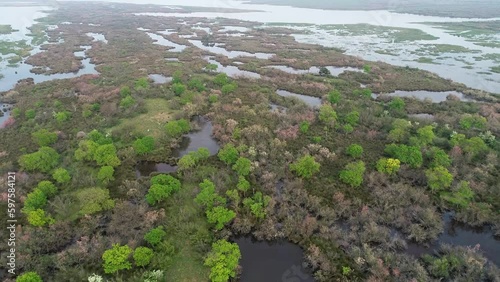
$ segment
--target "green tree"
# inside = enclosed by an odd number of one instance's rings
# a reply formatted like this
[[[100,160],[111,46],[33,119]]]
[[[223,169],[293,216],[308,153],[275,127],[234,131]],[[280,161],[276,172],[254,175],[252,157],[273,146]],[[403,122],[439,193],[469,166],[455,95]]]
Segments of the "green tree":
[[[172,90],[176,96],[179,96],[183,94],[187,89],[185,85],[181,83],[175,83],[173,84],[172,85]]]
[[[54,132],[50,132],[46,129],[41,129],[37,131],[32,133],[32,138],[35,143],[42,147],[44,146],[48,146],[53,144],[57,141],[58,137],[56,133]]]
[[[163,229],[163,227],[158,227],[153,229],[152,229],[147,233],[145,234],[144,238],[150,245],[154,247],[158,245],[163,239],[166,235],[166,233]]]
[[[237,84],[233,82],[234,83],[225,84],[221,89],[222,94],[226,95],[235,92],[237,88]]]
[[[150,136],[145,136],[145,137],[137,139],[138,140],[134,141],[133,146],[134,149],[137,154],[142,155],[152,152],[155,148],[155,141],[154,137]]]
[[[180,158],[177,164],[179,168],[180,171],[192,168],[196,165],[196,161],[195,157],[191,154],[187,154]]]
[[[71,177],[69,173],[66,169],[62,168],[57,168],[59,169],[54,170],[52,174],[52,176],[57,183],[61,184],[68,183],[71,179]]]
[[[299,129],[301,133],[305,134],[309,131],[310,125],[311,124],[307,121],[302,121],[299,126]]]
[[[35,209],[37,210],[32,210],[27,213],[27,219],[29,223],[33,226],[38,227],[44,226],[48,224],[52,224],[56,221],[51,217],[47,215],[46,215],[45,211],[41,209]]]
[[[377,162],[376,167],[377,171],[390,175],[392,175],[398,172],[400,168],[400,160],[391,158],[382,158]]]
[[[149,88],[149,82],[147,77],[142,77],[144,78],[139,78],[135,83],[135,84],[134,88],[138,91],[143,90]]]
[[[245,198],[243,201],[244,206],[250,210],[251,214],[257,218],[258,219],[264,219],[266,216],[266,209],[271,199],[272,198],[266,195],[265,197],[261,192],[256,192],[252,198]]]
[[[320,67],[319,71],[319,75],[322,76],[331,76],[331,72],[325,67]]]
[[[345,169],[340,172],[340,180],[345,183],[348,184],[353,187],[358,187],[362,184],[363,180],[363,176],[366,169],[365,166],[364,162],[360,161],[356,162],[352,162],[346,165]]]
[[[335,104],[339,103],[341,99],[341,93],[337,90],[332,90],[332,91],[328,93],[328,97],[327,99],[330,103]]]
[[[30,109],[26,111],[25,114],[26,118],[29,119],[34,119],[36,116],[36,111],[34,109]]]
[[[203,206],[207,209],[210,209],[217,205],[223,205],[226,203],[226,199],[217,194],[215,184],[209,180],[205,179],[202,183],[199,184],[200,190],[198,194],[195,199],[195,202]]]
[[[348,124],[352,126],[357,126],[358,123],[360,118],[360,113],[357,111],[353,111],[349,113],[345,116],[345,122]]]
[[[121,98],[124,98],[131,95],[132,94],[130,88],[131,87],[125,86],[120,89],[120,94]]]
[[[488,151],[488,147],[484,141],[479,137],[473,137],[464,141],[463,142],[461,146],[464,152],[468,153],[474,156],[476,156],[482,153],[484,153]]]
[[[423,157],[419,147],[413,146],[401,145],[391,144],[386,146],[385,151],[388,155],[394,158],[399,159],[402,163],[409,164],[413,168],[420,168],[423,163]]]
[[[199,92],[205,91],[206,89],[206,88],[202,81],[198,78],[191,78],[188,83],[188,87],[191,89],[197,90]]]
[[[151,179],[151,185],[146,196],[146,201],[151,205],[158,203],[163,200],[167,199],[171,194],[180,190],[181,184],[179,180],[170,175],[163,174],[155,176]]]
[[[219,150],[218,154],[218,158],[226,164],[229,165],[235,164],[239,157],[239,153],[237,149],[235,148],[233,144],[229,143]]]
[[[47,203],[47,197],[44,192],[38,189],[34,189],[33,192],[32,192],[28,194],[24,203],[23,212],[28,213],[31,211],[39,209],[43,209]]]
[[[236,269],[238,265],[241,254],[238,245],[235,243],[231,243],[224,240],[219,240],[212,244],[212,249],[205,260],[204,264],[211,269],[209,277],[212,282],[226,282],[232,278],[236,278]]]
[[[129,269],[133,266],[129,261],[129,257],[133,250],[127,245],[122,246],[119,244],[114,244],[112,249],[107,250],[102,254],[104,272],[108,274],[112,274],[125,269]]]
[[[143,267],[143,266],[147,266],[151,261],[154,255],[153,251],[149,248],[145,247],[139,247],[135,249],[133,256],[136,266]]]
[[[346,153],[350,156],[354,158],[358,158],[361,157],[364,151],[362,146],[358,144],[352,144],[346,149]]]
[[[487,119],[481,116],[477,115],[466,114],[459,120],[460,125],[462,128],[467,130],[473,128],[481,129],[485,129],[487,124]]]
[[[311,178],[315,173],[319,172],[320,168],[320,164],[319,163],[315,161],[314,157],[311,156],[307,154],[299,159],[294,163],[290,164],[289,168],[292,172],[293,171],[300,177],[307,179]]]
[[[428,145],[432,143],[435,137],[434,130],[433,132],[433,128],[430,124],[429,126],[425,126],[417,130],[418,138],[420,146],[423,146]]]
[[[58,153],[53,149],[49,147],[41,147],[38,151],[31,154],[27,154],[20,157],[19,161],[20,167],[27,171],[33,171],[48,172],[53,169],[58,165],[60,157]]]
[[[168,122],[165,126],[166,131],[167,135],[173,138],[177,138],[181,136],[181,135],[190,131],[190,125],[188,121],[184,119],[179,119],[181,120],[176,120]]]
[[[224,207],[220,206],[216,206],[206,211],[206,214],[208,222],[215,225],[216,230],[221,230],[224,226],[235,218],[236,214],[235,212]]]
[[[213,82],[217,85],[222,87],[223,86],[229,83],[229,79],[227,75],[225,73],[221,73],[217,75],[216,76]]]
[[[328,104],[324,104],[320,107],[319,114],[319,120],[328,125],[332,125],[336,122],[337,118],[337,115],[332,106]]]
[[[396,119],[392,124],[392,129],[389,133],[388,137],[391,141],[398,142],[404,142],[408,137],[410,133],[409,131],[411,127],[411,123],[409,121],[402,119]]]
[[[114,200],[110,198],[109,190],[101,188],[94,187],[88,188],[80,190],[75,194],[78,200],[80,208],[79,215],[88,215],[96,213],[105,210],[109,210],[113,208],[115,204]]]
[[[113,178],[114,172],[114,168],[111,166],[104,166],[100,168],[100,169],[97,176],[98,180],[105,184],[109,183],[109,182],[114,180],[114,176]]]
[[[35,272],[26,272],[16,278],[16,282],[43,282],[42,278]]]
[[[453,181],[453,176],[446,168],[441,166],[437,166],[437,167],[426,170],[425,174],[426,174],[428,185],[433,192],[443,190],[450,187]]]
[[[205,67],[206,70],[210,72],[216,72],[218,68],[218,65],[214,64],[207,64]]]
[[[98,146],[93,157],[96,162],[99,166],[110,166],[115,167],[120,166],[121,162],[117,156],[117,152],[116,147],[112,144],[106,144],[104,145]]]
[[[70,112],[64,111],[62,112],[58,112],[54,114],[54,117],[58,123],[61,123],[67,121],[71,116]]]
[[[245,179],[245,177],[240,175],[239,178],[237,185],[238,190],[244,193],[247,192],[250,188],[250,183],[249,181]]]
[[[390,109],[396,111],[404,111],[406,106],[404,101],[403,99],[399,97],[395,97],[390,101],[389,106]]]
[[[35,190],[38,190],[45,194],[47,197],[51,197],[57,194],[57,188],[52,182],[48,181],[45,180],[38,183],[37,188],[36,186]]]
[[[120,102],[120,107],[126,109],[130,108],[132,106],[136,103],[135,99],[131,96],[126,96],[126,97],[121,99]]]
[[[453,192],[449,193],[442,193],[441,198],[450,203],[454,206],[462,209],[467,208],[474,198],[474,193],[470,187],[469,182],[465,181],[461,181],[458,185],[454,190]]]
[[[234,170],[239,174],[237,175],[246,176],[250,174],[251,166],[251,161],[248,159],[244,157],[240,157],[235,163],[232,168]]]
[[[182,71],[178,70],[176,70],[173,74],[172,76],[173,80],[172,78],[172,83],[182,83],[183,81],[182,79],[183,75]]]
[[[439,166],[448,167],[451,165],[451,160],[447,153],[443,150],[439,148],[435,147],[430,151],[431,160],[432,158],[430,165],[431,167],[435,167]]]

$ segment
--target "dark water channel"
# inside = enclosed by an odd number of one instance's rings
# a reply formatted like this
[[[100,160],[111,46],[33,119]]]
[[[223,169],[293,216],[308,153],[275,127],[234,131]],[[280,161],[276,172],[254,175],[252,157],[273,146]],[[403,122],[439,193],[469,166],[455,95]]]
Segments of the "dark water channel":
[[[210,152],[210,155],[214,155],[218,153],[220,147],[216,140],[212,136],[212,122],[203,117],[197,117],[195,121],[200,129],[183,136],[177,148],[173,149],[172,154],[173,158],[179,158],[191,152],[203,147],[207,148]],[[147,176],[154,172],[167,173],[175,172],[177,170],[177,166],[166,163],[160,163],[148,161],[140,162],[136,165],[136,177]]]
[[[297,245],[284,241],[271,242],[263,241],[256,241],[249,237],[241,237],[233,240],[239,246],[242,257],[239,264],[243,267],[240,282],[310,282],[315,281],[310,271],[303,267],[303,250]]]
[[[440,244],[448,244],[456,246],[468,246],[473,248],[477,245],[481,253],[490,261],[500,267],[500,239],[493,236],[493,233],[490,227],[471,227],[459,222],[455,221],[452,213],[445,213],[443,217],[445,224],[445,230],[439,237],[436,242],[434,242],[428,247],[414,243],[408,243],[408,247],[406,253],[416,256],[420,256],[424,254],[434,254],[439,248]]]
[[[308,105],[312,107],[320,106],[321,104],[321,99],[317,97],[314,97],[301,94],[295,93],[289,91],[283,90],[277,90],[276,92],[279,96],[286,97],[293,97],[297,98],[301,100]]]

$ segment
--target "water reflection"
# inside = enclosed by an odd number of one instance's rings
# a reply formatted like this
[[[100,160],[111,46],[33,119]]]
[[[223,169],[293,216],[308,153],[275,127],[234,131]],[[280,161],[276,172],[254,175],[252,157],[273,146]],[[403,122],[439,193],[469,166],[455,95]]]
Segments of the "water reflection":
[[[97,33],[86,33],[87,36],[92,37],[94,42],[100,41],[107,44],[108,42],[108,41],[103,34]]]
[[[139,162],[136,166],[136,177],[138,178],[142,176],[149,176],[150,174],[154,172],[163,173],[172,173],[177,171],[178,167],[174,165],[172,165],[165,163],[160,163],[145,161],[141,162]]]
[[[168,50],[168,51],[173,52],[182,52],[185,48],[186,50],[187,46],[175,43],[171,41],[164,38],[164,37],[153,33],[147,32],[148,36],[154,41],[154,44],[160,45],[168,47],[173,47]]]
[[[242,70],[235,66],[231,66],[231,65],[224,66],[220,63],[214,59],[210,57],[204,57],[205,60],[211,64],[213,64],[217,65],[217,72],[221,72],[225,73],[230,77],[234,78],[239,77],[245,77],[257,79],[261,78],[260,74],[248,71]]]
[[[30,72],[33,66],[25,63],[21,63],[16,67],[7,68],[1,71],[5,78],[0,79],[0,91],[7,91],[11,89],[16,85],[19,80],[28,79],[28,78],[33,79],[34,84],[57,79],[66,79],[73,78],[88,74],[98,74],[94,64],[92,63],[90,58],[86,56],[86,51],[92,47],[90,46],[79,46],[84,50],[75,52],[73,54],[77,57],[82,58],[82,67],[77,72],[71,73],[59,73],[47,75],[45,74],[35,74]],[[39,48],[35,48],[32,52],[32,54],[39,52]]]
[[[429,248],[413,243],[408,243],[408,248],[406,252],[413,255],[418,256],[425,254],[432,254],[439,249],[439,244],[448,244],[458,246],[468,246],[473,247],[477,245],[486,258],[498,266],[500,266],[500,240],[494,237],[491,228],[487,227],[480,227],[474,228],[453,220],[453,213],[445,213],[443,219],[445,222],[445,231],[439,237],[437,241],[432,244]]]
[[[196,117],[195,121],[201,129],[197,131],[188,134],[182,138],[179,148],[173,150],[172,155],[174,157],[181,157],[193,151],[197,151],[198,149],[203,147],[208,149],[211,155],[215,155],[219,151],[220,147],[216,140],[212,137],[212,129],[213,127],[211,121],[203,117]]]
[[[245,282],[253,282],[257,281],[262,282],[291,281],[311,282],[315,281],[309,270],[303,267],[304,256],[303,251],[299,246],[285,241],[270,242],[264,241],[256,241],[249,237],[241,237],[233,240],[239,246],[242,256],[240,262],[242,269],[240,281]]]
[[[415,98],[420,100],[424,100],[429,99],[434,103],[438,103],[447,101],[447,96],[452,95],[456,97],[462,101],[466,102],[475,101],[465,97],[464,94],[456,91],[439,92],[427,91],[399,91],[399,90],[392,93],[386,94],[382,94],[384,95],[400,97],[410,97]],[[376,98],[378,94],[373,94],[372,97]]]
[[[206,46],[199,40],[189,40],[189,42],[198,48],[204,50],[211,52],[211,53],[223,55],[227,57],[232,59],[241,56],[249,57],[253,57],[261,59],[270,59],[275,54],[263,53],[252,53],[241,51],[229,51],[224,48],[220,47],[222,45],[218,44],[214,45],[216,46]]]
[[[288,73],[295,74],[319,74],[320,70],[320,68],[316,66],[311,67],[308,69],[296,69],[292,67],[281,65],[269,65],[271,66],[267,66],[267,68],[272,68],[280,70]],[[361,72],[362,70],[358,68],[350,67],[344,67],[326,66],[325,68],[329,71],[331,75],[336,76],[337,76],[346,71],[348,71]]]
[[[12,105],[8,104],[4,104],[0,103],[0,128],[4,128],[4,123],[9,119],[11,110],[12,109]]]
[[[172,77],[167,77],[163,75],[159,74],[149,74],[148,77],[156,84],[163,84],[168,83],[172,81]]]
[[[301,94],[299,94],[284,90],[277,90],[276,92],[279,96],[286,97],[294,97],[299,99],[306,103],[308,105],[312,107],[316,107],[321,105],[321,99],[316,97],[309,96]]]

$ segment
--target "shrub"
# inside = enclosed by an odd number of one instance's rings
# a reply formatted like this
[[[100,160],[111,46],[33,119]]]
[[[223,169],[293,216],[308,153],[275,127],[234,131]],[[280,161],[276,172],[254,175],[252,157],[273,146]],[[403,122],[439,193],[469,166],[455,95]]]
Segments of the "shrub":
[[[257,218],[258,219],[264,219],[266,216],[266,209],[271,199],[272,198],[266,195],[265,197],[261,192],[256,192],[252,198],[245,198],[243,201],[244,206],[250,210],[251,214]]]
[[[54,118],[55,118],[57,122],[61,123],[66,121],[69,120],[70,116],[71,116],[70,112],[65,111],[63,112],[58,112],[54,114]]]
[[[331,72],[325,67],[320,67],[319,71],[319,75],[322,76],[331,76]]]
[[[199,92],[205,91],[206,89],[205,85],[203,83],[200,79],[196,78],[192,78],[188,83],[188,87],[191,89],[197,90]]]
[[[332,106],[328,104],[325,104],[320,107],[319,116],[319,120],[326,124],[331,125],[337,120],[337,115]]]
[[[24,203],[23,212],[28,213],[31,211],[44,208],[47,202],[47,196],[41,190],[37,189],[34,190],[34,191],[28,194],[26,199]]]
[[[481,129],[485,129],[487,124],[487,119],[481,116],[477,115],[466,114],[459,120],[460,125],[462,128],[467,130],[473,128]]]
[[[131,95],[131,91],[129,87],[127,86],[125,86],[120,89],[120,94],[121,98],[124,98]]]
[[[36,111],[34,109],[30,109],[25,112],[25,117],[28,119],[34,119],[36,115]]]
[[[392,110],[397,111],[403,111],[405,108],[405,103],[403,99],[399,97],[394,97],[389,104],[389,108]]]
[[[132,250],[128,245],[120,246],[120,244],[114,244],[112,248],[104,252],[102,256],[104,272],[108,274],[115,273],[121,270],[130,269],[132,265],[129,261],[129,257],[132,252]]]
[[[146,89],[149,88],[149,82],[147,77],[142,77],[144,78],[139,78],[135,83],[135,84],[134,88],[139,91],[140,90]]]
[[[295,172],[300,177],[307,179],[311,178],[315,173],[319,172],[320,168],[320,164],[315,161],[314,157],[313,157],[309,155],[305,155],[298,160],[294,163],[290,164],[290,167],[289,165],[290,170]]]
[[[469,182],[465,181],[461,181],[458,185],[458,186],[453,192],[449,193],[443,193],[440,197],[451,204],[455,207],[457,207],[463,209],[469,206],[469,204],[473,201],[474,197],[474,193],[470,187]]]
[[[46,180],[44,181],[39,182],[35,190],[39,190],[43,193],[48,197],[52,197],[52,196],[56,195],[57,191],[57,187],[51,182]]]

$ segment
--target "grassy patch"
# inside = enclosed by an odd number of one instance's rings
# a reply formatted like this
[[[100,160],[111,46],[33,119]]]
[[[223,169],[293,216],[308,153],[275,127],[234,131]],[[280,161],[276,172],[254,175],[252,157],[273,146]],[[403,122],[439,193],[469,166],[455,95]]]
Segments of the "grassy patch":
[[[436,62],[431,58],[427,57],[421,57],[415,60],[415,61],[420,63],[431,64],[440,64]]]
[[[194,201],[196,194],[196,184],[185,183],[180,191],[167,200],[164,206],[167,217],[165,221],[165,229],[167,233],[166,240],[169,244],[172,244],[175,250],[172,255],[166,259],[159,262],[164,269],[169,278],[167,281],[178,281],[182,282],[207,281],[208,277],[209,269],[203,265],[205,249],[211,240],[211,231],[200,207]]]
[[[482,52],[478,50],[474,50],[461,46],[457,45],[445,44],[430,44],[432,45],[427,45],[423,46],[415,51],[414,53],[420,55],[427,55],[438,56],[444,53],[478,53]]]
[[[14,29],[10,26],[12,25],[0,25],[0,34],[9,34],[17,31],[19,31]]]
[[[491,67],[490,69],[491,71],[496,73],[500,73],[500,66],[494,66],[496,67]]]
[[[405,42],[421,40],[434,40],[438,39],[438,38],[426,33],[421,30],[417,29],[404,28],[390,27],[378,26],[367,24],[354,24],[350,25],[320,25],[319,27],[322,29],[329,30],[333,31],[335,35],[342,36],[365,36],[376,35],[382,38],[394,41],[396,43],[401,42]]]
[[[397,56],[398,56],[398,54],[388,50],[375,50],[375,53],[384,55]]]
[[[125,119],[121,121],[118,125],[112,128],[111,131],[118,130],[118,131],[125,130],[132,133],[140,135],[152,135],[156,137],[161,136],[165,123],[171,119],[173,112],[169,107],[169,101],[159,98],[151,99],[145,100],[145,107],[148,113],[141,114],[135,117],[129,119]]]

